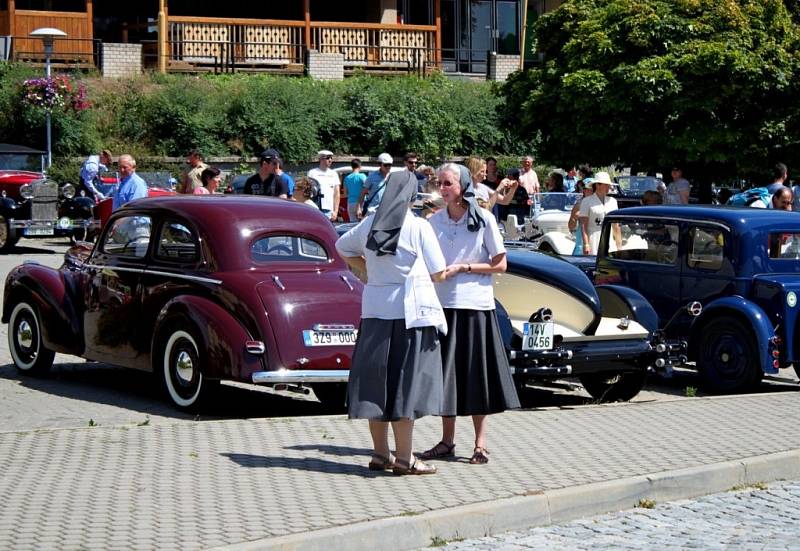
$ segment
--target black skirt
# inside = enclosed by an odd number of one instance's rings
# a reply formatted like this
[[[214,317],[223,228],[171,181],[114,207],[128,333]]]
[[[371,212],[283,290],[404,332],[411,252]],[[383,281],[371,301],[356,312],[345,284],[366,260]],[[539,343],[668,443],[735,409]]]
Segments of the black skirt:
[[[436,329],[432,327],[406,329],[404,319],[390,320],[366,318],[361,320],[358,338],[354,350],[348,385],[348,412],[350,418],[390,421],[402,419],[415,419],[428,415],[441,415],[443,387],[440,344]]]
[[[442,416],[491,414],[521,407],[519,402],[497,320],[495,310],[444,309],[449,332],[441,342],[444,388],[444,402]]]

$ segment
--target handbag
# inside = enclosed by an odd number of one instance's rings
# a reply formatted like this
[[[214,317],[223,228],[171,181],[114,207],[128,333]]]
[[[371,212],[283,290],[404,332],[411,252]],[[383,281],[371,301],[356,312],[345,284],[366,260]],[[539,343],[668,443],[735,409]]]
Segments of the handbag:
[[[422,255],[419,253],[405,281],[405,315],[406,329],[433,326],[443,335],[447,334],[447,324],[442,307]]]

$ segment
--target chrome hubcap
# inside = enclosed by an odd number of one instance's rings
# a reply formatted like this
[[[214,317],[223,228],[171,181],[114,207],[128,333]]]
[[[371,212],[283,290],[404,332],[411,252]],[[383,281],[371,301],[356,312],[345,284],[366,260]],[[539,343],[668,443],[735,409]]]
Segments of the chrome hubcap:
[[[728,353],[727,352],[723,352],[720,357],[721,361],[727,363],[730,359],[730,357]]]
[[[181,351],[178,355],[176,360],[177,374],[178,378],[183,382],[189,384],[192,380],[194,371],[192,358],[189,353],[185,351]]]
[[[28,321],[22,321],[19,325],[17,331],[17,341],[22,348],[30,349],[33,344],[33,331]]]

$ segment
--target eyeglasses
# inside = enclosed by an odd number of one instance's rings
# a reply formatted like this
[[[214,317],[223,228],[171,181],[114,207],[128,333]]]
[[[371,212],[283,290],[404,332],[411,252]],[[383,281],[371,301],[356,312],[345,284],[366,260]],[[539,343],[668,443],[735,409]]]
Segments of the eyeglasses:
[[[416,160],[407,160],[405,161],[407,164],[411,164],[414,165],[418,164],[418,161]]]
[[[332,160],[333,158],[333,156],[324,156],[326,157],[322,157],[326,160]]]
[[[390,167],[393,165],[390,163],[384,163],[380,165],[383,167]]]

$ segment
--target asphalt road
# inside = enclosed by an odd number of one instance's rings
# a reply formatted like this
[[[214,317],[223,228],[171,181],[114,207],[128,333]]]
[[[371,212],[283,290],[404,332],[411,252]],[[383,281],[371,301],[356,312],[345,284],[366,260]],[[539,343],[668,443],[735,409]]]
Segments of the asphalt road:
[[[4,324],[0,329],[0,432],[88,426],[92,424],[111,425],[133,425],[143,423],[168,423],[214,419],[292,416],[342,413],[342,408],[325,407],[310,396],[294,395],[290,397],[276,394],[265,388],[244,384],[225,384],[213,406],[200,416],[189,415],[176,410],[165,400],[152,374],[118,368],[66,355],[57,355],[55,365],[49,376],[41,378],[20,375],[12,364],[8,349],[7,328]],[[576,381],[565,380],[527,389],[521,396],[524,408],[570,408],[591,405],[593,400]],[[0,273],[4,276],[15,266],[27,260],[55,267],[59,266],[69,245],[66,239],[23,239],[12,253],[0,257]],[[668,381],[653,376],[647,386],[634,400],[642,401],[691,399],[693,395],[702,396],[697,376],[692,371],[681,371]],[[781,379],[770,379],[762,385],[762,392],[796,392],[799,388],[794,372],[790,371]]]

